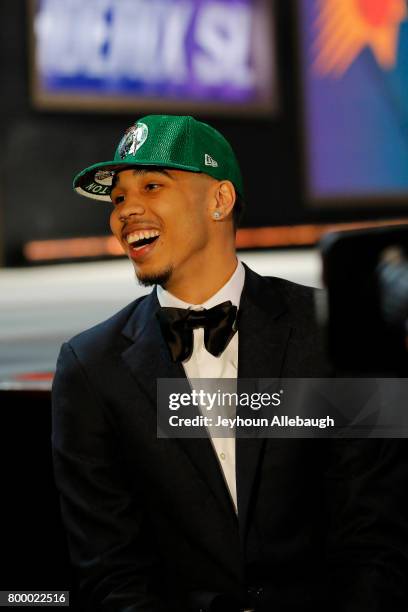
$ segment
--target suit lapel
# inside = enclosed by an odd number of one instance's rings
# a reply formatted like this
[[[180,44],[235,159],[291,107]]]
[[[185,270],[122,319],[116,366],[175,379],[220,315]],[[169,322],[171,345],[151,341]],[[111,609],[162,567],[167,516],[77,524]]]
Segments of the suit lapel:
[[[149,399],[152,409],[156,408],[157,387],[156,378],[185,378],[184,368],[178,363],[173,363],[169,356],[167,347],[162,337],[156,314],[160,306],[154,291],[139,303],[133,312],[122,332],[132,342],[131,346],[122,353],[122,357],[136,379],[138,384]]]
[[[185,391],[189,393],[190,387],[184,369],[181,364],[172,361],[166,344],[161,333],[160,326],[155,314],[160,307],[155,290],[150,295],[141,301],[136,307],[122,332],[133,344],[122,353],[122,358],[130,370],[138,385],[148,400],[152,410],[156,410],[157,402],[157,378],[176,378],[185,380]],[[183,450],[194,465],[200,477],[207,485],[222,507],[235,515],[235,511],[219,465],[209,438],[180,438],[174,439]],[[188,415],[192,417],[200,413],[192,408]]]
[[[287,309],[285,302],[277,290],[272,288],[270,281],[256,274],[245,266],[246,270],[245,283],[240,305],[238,379],[280,378],[290,332],[290,328],[283,315]],[[261,463],[265,444],[265,438],[236,438],[236,463],[238,506],[240,531],[243,538],[250,518],[250,500],[256,479],[256,475]],[[260,391],[259,386],[254,386],[253,391]]]

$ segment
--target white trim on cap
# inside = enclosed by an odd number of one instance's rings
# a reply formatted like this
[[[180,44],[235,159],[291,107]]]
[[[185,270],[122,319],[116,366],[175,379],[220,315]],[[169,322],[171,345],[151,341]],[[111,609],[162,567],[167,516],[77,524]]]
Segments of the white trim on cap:
[[[86,191],[79,186],[75,187],[75,191],[80,195],[96,200],[111,203],[111,199],[110,196],[100,195],[96,194],[92,194]]]

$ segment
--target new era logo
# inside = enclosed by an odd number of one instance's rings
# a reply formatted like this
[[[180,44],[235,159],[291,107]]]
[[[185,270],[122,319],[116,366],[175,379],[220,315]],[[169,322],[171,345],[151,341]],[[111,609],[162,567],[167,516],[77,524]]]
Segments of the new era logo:
[[[205,154],[205,165],[208,166],[214,167],[218,167],[218,163],[210,156],[211,155]]]

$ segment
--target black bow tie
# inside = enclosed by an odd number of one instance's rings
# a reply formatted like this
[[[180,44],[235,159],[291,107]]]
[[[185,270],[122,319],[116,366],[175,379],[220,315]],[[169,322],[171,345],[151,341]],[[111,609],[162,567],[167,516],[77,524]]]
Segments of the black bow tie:
[[[196,310],[179,308],[163,307],[158,311],[157,315],[163,335],[168,345],[173,361],[184,361],[190,357],[193,349],[193,328],[204,327],[204,343],[207,351],[216,356],[222,353],[237,330],[236,324],[237,316],[237,307],[232,305],[231,300],[220,304],[210,309]]]

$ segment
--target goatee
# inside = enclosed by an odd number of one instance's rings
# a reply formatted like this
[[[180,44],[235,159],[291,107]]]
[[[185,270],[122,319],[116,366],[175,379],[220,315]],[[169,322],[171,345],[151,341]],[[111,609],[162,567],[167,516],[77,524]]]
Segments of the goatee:
[[[154,285],[158,285],[165,288],[172,275],[173,269],[174,268],[170,267],[169,268],[161,272],[153,274],[142,274],[138,275],[136,272],[137,281],[138,279],[139,284],[146,287]]]

